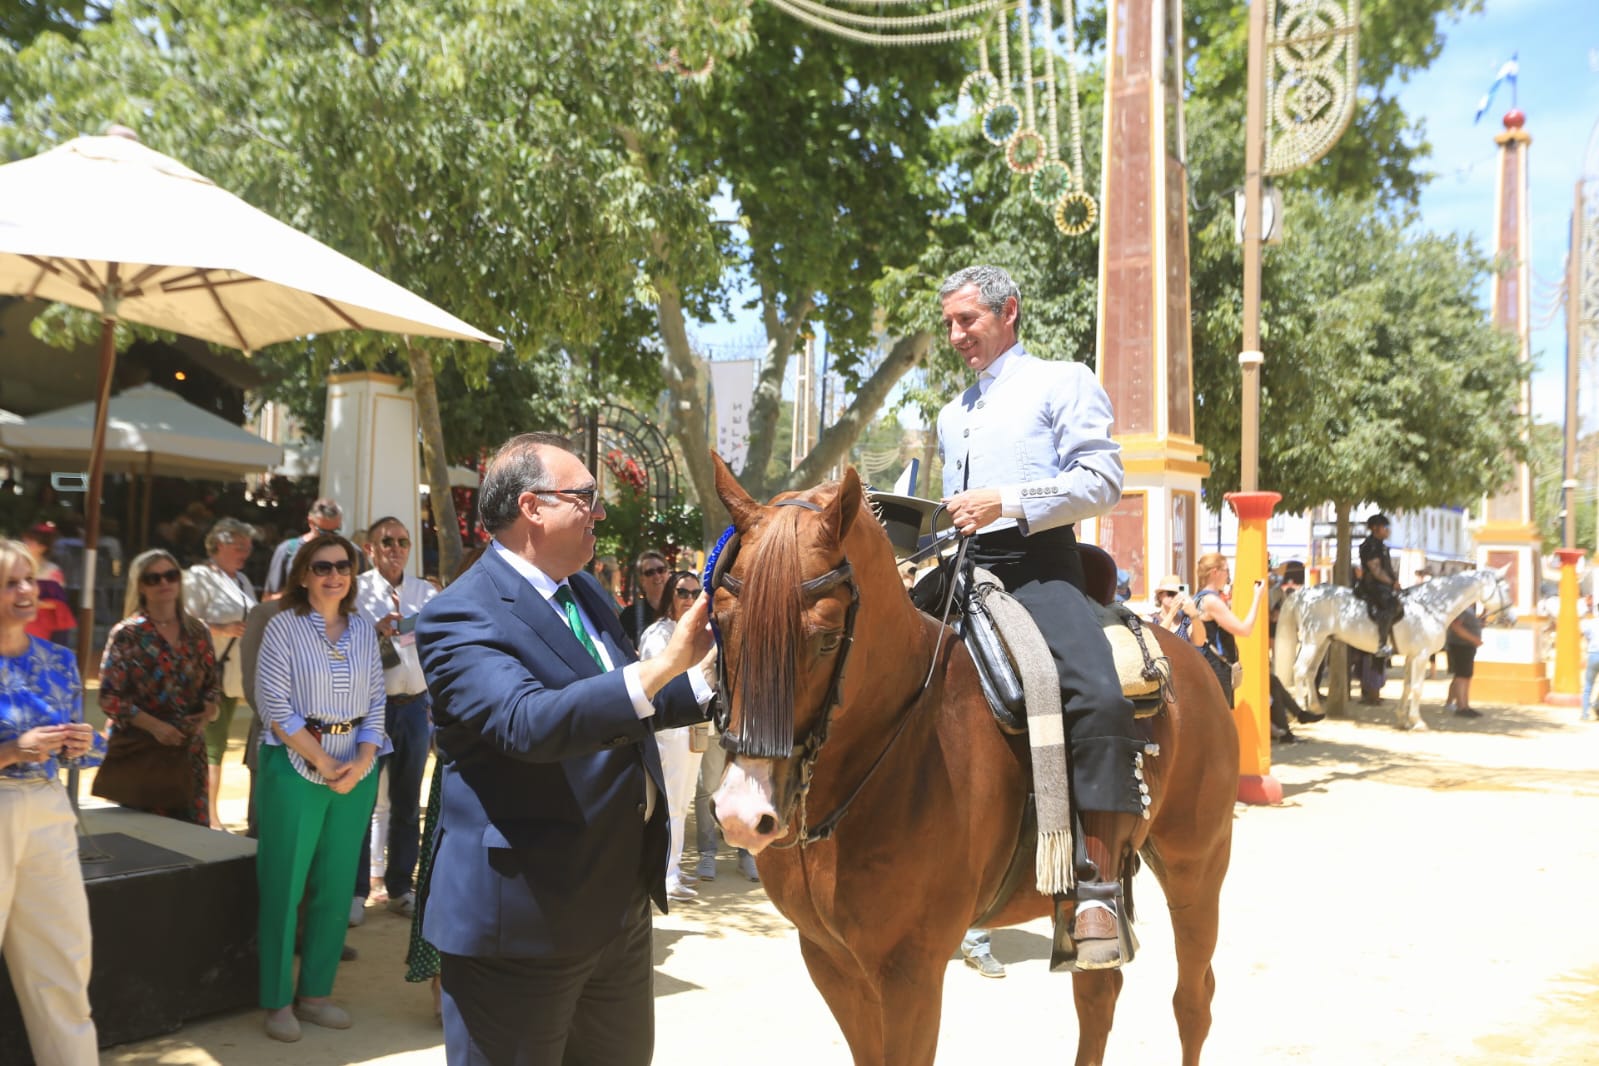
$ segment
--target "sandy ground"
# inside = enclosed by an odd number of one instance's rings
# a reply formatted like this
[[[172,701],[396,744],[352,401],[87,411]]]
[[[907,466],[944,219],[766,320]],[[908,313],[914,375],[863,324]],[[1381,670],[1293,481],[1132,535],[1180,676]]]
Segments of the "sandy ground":
[[[1287,796],[1280,808],[1238,808],[1232,869],[1225,887],[1209,1063],[1568,1065],[1599,1063],[1599,924],[1591,910],[1599,866],[1599,727],[1576,723],[1574,708],[1488,707],[1477,722],[1442,716],[1441,681],[1428,683],[1423,713],[1433,731],[1403,734],[1391,727],[1393,701],[1351,719],[1298,728],[1308,743],[1278,749],[1274,771]],[[715,1064],[746,1060],[755,1043],[762,1063],[848,1063],[847,1049],[803,969],[794,935],[758,886],[741,879],[726,856],[702,900],[656,919],[657,1062]],[[426,986],[402,981],[409,922],[374,907],[350,936],[361,957],[341,969],[336,992],[357,1022],[341,1033],[307,1026],[304,1041],[290,1047],[267,1040],[254,1010],[203,1019],[168,1037],[109,1050],[101,1063],[220,1064],[231,1066],[440,1063],[444,1054]],[[1039,1061],[1068,1062],[1077,1039],[1069,977],[1047,973],[1048,924],[1039,922],[995,933],[995,952],[1010,968],[1005,980],[985,980],[953,958],[946,977],[940,1061],[981,1061],[1004,1047],[1044,1052]],[[1114,1063],[1177,1062],[1180,1053],[1169,1003],[1174,978],[1170,933],[1157,884],[1146,872],[1139,883],[1141,953],[1129,968],[1107,1059]],[[224,820],[241,822],[243,771],[230,758]]]

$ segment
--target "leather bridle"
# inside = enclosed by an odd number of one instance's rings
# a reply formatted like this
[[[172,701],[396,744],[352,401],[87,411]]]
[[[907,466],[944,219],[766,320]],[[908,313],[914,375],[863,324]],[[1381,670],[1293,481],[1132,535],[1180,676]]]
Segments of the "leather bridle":
[[[820,720],[801,743],[793,744],[785,754],[755,749],[744,735],[731,732],[732,692],[722,648],[722,639],[713,617],[712,626],[719,652],[716,662],[717,707],[714,718],[722,746],[730,755],[797,760],[796,792],[799,814],[794,840],[769,846],[780,849],[813,844],[830,838],[839,822],[903,732],[910,716],[903,712],[919,698],[928,685],[925,681],[901,710],[899,724],[889,742],[845,801],[813,829],[807,829],[807,799],[821,751],[827,742],[833,717],[842,701],[842,687],[853,641],[860,596],[847,555],[838,566],[800,584],[802,594],[816,596],[841,584],[848,588],[850,598],[841,639]],[[731,525],[720,537],[705,565],[704,588],[709,595],[719,588],[738,598],[744,583],[729,572],[739,549],[740,533]],[[772,506],[795,506],[820,513],[821,506],[801,499],[786,499]]]

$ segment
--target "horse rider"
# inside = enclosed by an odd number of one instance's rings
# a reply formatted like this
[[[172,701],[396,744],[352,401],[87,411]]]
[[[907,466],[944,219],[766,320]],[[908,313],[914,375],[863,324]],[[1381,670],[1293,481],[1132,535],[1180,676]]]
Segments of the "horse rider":
[[[1379,645],[1374,654],[1378,659],[1393,656],[1392,637],[1393,626],[1403,615],[1403,608],[1399,598],[1399,584],[1390,554],[1385,543],[1390,531],[1390,523],[1387,515],[1376,513],[1366,520],[1368,535],[1359,547],[1361,575],[1356,587],[1357,596],[1366,603],[1368,613],[1379,629]]]
[[[1123,477],[1119,446],[1110,439],[1111,402],[1089,368],[1073,360],[1044,360],[1029,354],[1017,340],[1021,319],[1019,288],[1005,270],[992,266],[972,266],[952,274],[938,289],[947,339],[978,380],[939,412],[938,433],[944,464],[944,500],[955,526],[973,539],[967,553],[991,572],[1036,620],[1057,664],[1070,757],[1073,805],[1081,816],[1083,849],[1078,867],[1079,900],[1072,929],[1080,969],[1111,969],[1123,964],[1116,921],[1124,903],[1118,888],[1124,861],[1147,804],[1136,767],[1143,745],[1135,730],[1131,703],[1122,694],[1110,647],[1086,594],[1073,523],[1107,513],[1120,499]]]

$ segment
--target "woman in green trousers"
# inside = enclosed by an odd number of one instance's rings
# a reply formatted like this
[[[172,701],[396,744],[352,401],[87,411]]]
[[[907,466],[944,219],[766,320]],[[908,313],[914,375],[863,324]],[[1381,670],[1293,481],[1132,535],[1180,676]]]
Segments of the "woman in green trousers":
[[[284,608],[266,624],[257,658],[255,693],[265,727],[257,780],[260,996],[268,1036],[288,1043],[300,1039],[302,1021],[338,1030],[351,1027],[349,1014],[329,1000],[347,930],[349,889],[376,798],[376,758],[389,750],[384,725],[386,696],[375,630],[354,611],[357,549],[342,536],[325,535],[303,544],[291,563]],[[296,916],[303,897],[306,906],[298,986],[292,978]]]

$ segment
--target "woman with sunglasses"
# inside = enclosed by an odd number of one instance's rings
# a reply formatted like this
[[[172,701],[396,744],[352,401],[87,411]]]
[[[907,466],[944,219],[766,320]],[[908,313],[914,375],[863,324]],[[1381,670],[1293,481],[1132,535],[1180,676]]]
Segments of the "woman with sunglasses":
[[[266,1010],[265,1029],[269,1037],[289,1043],[301,1039],[300,1021],[335,1029],[350,1028],[350,1015],[329,1000],[348,929],[350,889],[356,877],[362,840],[374,808],[377,786],[376,759],[390,750],[385,732],[385,685],[376,630],[356,612],[358,551],[348,539],[329,533],[304,544],[294,556],[285,582],[284,607],[266,623],[257,654],[254,692],[264,731],[257,778],[260,1004]],[[303,898],[305,905],[301,966],[296,987],[293,960],[297,914]]]
[[[680,865],[684,844],[686,815],[692,805],[702,752],[693,751],[690,741],[691,730],[704,727],[687,726],[656,731],[656,740],[660,752],[669,815],[670,839],[666,875],[667,898],[679,901],[695,900],[698,894],[691,884],[695,879],[681,871]],[[673,573],[667,585],[668,595],[663,599],[662,617],[647,627],[640,638],[640,660],[650,659],[666,648],[679,618],[694,602],[700,591],[698,576],[689,571],[680,570]]]
[[[206,626],[183,610],[183,571],[172,554],[158,548],[135,557],[129,567],[123,619],[110,631],[100,669],[100,704],[114,732],[141,729],[163,746],[187,748],[190,770],[186,802],[176,805],[130,803],[108,794],[123,805],[204,826],[209,825],[208,776],[204,732],[206,724],[216,719],[221,697],[220,679],[211,638]],[[105,773],[118,758],[115,746],[101,773]]]
[[[641,552],[636,560],[632,602],[623,610],[621,617],[623,628],[631,640],[642,650],[643,635],[650,625],[666,616],[668,605],[663,601],[667,598],[669,567],[664,556],[658,551],[650,549]]]
[[[100,762],[105,741],[82,721],[82,692],[73,653],[27,631],[41,606],[36,563],[23,543],[0,539],[0,936],[27,1037],[21,1050],[43,1066],[70,1066],[98,1061],[96,1029],[90,1013],[91,929],[87,899],[79,863],[76,826],[69,799],[58,778],[62,763],[84,768]]]

